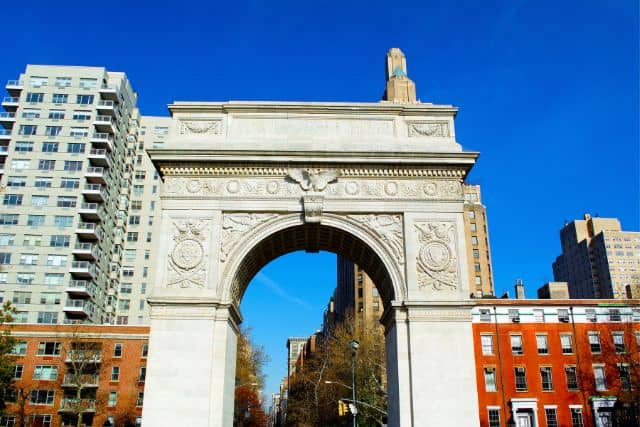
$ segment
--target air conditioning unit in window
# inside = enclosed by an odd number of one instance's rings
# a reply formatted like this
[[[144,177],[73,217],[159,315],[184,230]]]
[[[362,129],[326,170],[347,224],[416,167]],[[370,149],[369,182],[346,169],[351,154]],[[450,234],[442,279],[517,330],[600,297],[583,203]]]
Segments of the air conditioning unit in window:
[[[519,316],[515,316],[511,318],[512,322],[517,323],[521,322],[520,321],[520,317]]]

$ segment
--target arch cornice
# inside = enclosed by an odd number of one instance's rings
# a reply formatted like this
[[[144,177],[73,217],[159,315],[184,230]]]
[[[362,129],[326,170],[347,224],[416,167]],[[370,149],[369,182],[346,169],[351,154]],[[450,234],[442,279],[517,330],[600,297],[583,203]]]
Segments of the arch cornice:
[[[301,213],[284,214],[280,213],[266,214],[261,215],[274,215],[258,223],[252,230],[244,234],[234,242],[224,261],[219,261],[223,266],[221,276],[219,293],[223,301],[228,301],[239,305],[248,283],[239,283],[238,274],[249,253],[261,242],[273,235],[284,230],[305,225]],[[402,301],[406,299],[407,290],[404,271],[404,232],[400,237],[401,254],[371,228],[367,227],[366,222],[358,221],[353,217],[377,217],[377,215],[355,215],[331,213],[324,213],[319,226],[334,228],[355,237],[371,249],[380,259],[390,279],[393,295],[380,295],[386,298],[385,305],[393,300]],[[402,230],[402,216],[398,213],[397,218],[400,223],[400,230]],[[230,212],[222,215],[241,215],[244,213]]]

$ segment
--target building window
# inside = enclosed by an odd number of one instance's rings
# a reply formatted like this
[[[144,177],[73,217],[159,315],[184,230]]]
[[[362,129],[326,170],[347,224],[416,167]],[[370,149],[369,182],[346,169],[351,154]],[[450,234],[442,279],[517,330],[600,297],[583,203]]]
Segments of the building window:
[[[11,253],[4,252],[0,252],[0,265],[6,265],[10,264],[11,260]]]
[[[52,94],[52,103],[57,104],[67,103],[68,101],[68,94],[65,94],[56,93]]]
[[[52,426],[52,415],[48,414],[35,414],[30,416],[29,426],[33,426],[50,427]]]
[[[10,187],[25,187],[26,185],[26,177],[20,176],[22,177],[9,176],[7,182],[7,186]]]
[[[55,160],[39,160],[38,165],[38,169],[41,170],[46,171],[50,171],[55,169]]]
[[[612,335],[614,345],[616,354],[617,353],[625,353],[626,351],[626,347],[624,337],[624,333],[622,332],[613,332]]]
[[[50,246],[53,247],[69,247],[70,243],[70,237],[66,235],[52,235],[50,239]]]
[[[535,322],[540,323],[544,323],[545,319],[544,314],[544,310],[542,309],[533,309],[534,321]]]
[[[82,110],[75,110],[73,114],[72,119],[74,120],[81,121],[85,121],[90,120],[91,116],[91,112],[90,111]]]
[[[478,258],[480,257],[479,250],[477,249],[473,249],[472,252],[473,258]]]
[[[116,357],[122,357],[123,353],[123,344],[121,343],[115,343],[114,347],[114,351],[113,356]]]
[[[20,379],[22,378],[24,369],[23,365],[19,364],[15,364],[17,365],[14,365],[14,373],[13,378],[16,379]]]
[[[85,144],[83,143],[68,143],[67,146],[67,152],[70,153],[84,153],[85,151]]]
[[[521,355],[523,354],[523,350],[522,337],[521,335],[510,335],[511,348],[513,356],[514,355]]]
[[[547,425],[547,427],[558,427],[557,410],[556,408],[549,407],[545,407],[545,413]]]
[[[142,351],[141,356],[142,358],[146,358],[148,354],[148,344],[146,341],[142,346]]]
[[[89,105],[94,103],[94,96],[92,95],[77,95],[76,99],[76,103],[79,104],[85,105]]]
[[[108,402],[108,406],[112,407],[117,405],[117,392],[113,391],[111,391],[110,393],[109,391]]]
[[[16,141],[14,148],[15,152],[32,152],[34,143],[33,142],[25,141]]]
[[[0,246],[11,246],[14,244],[14,240],[15,236],[14,234],[0,234]]]
[[[43,207],[48,206],[48,202],[49,198],[48,196],[35,195],[31,197],[31,206],[36,207]]]
[[[64,170],[67,171],[81,171],[82,169],[83,162],[81,161],[64,161]]]
[[[119,381],[120,371],[120,370],[119,366],[113,366],[111,372],[111,381]]]
[[[77,198],[76,197],[68,196],[58,196],[57,203],[57,207],[62,207],[67,208],[76,207],[77,202]]]
[[[45,129],[45,135],[51,137],[59,136],[62,130],[62,126],[46,126]]]
[[[51,188],[52,186],[52,178],[50,177],[37,177],[35,181],[35,187],[38,188]]]
[[[25,341],[20,341],[15,344],[11,352],[12,355],[17,355],[21,356],[26,355],[27,349],[27,342]]]
[[[56,77],[55,81],[55,85],[58,87],[62,87],[62,88],[71,86],[71,77]]]
[[[15,304],[30,304],[31,302],[31,292],[27,292],[15,291],[13,297],[12,302]]]
[[[123,294],[131,294],[132,292],[132,283],[121,283],[120,288],[120,293]]]
[[[44,284],[47,285],[60,285],[63,283],[64,279],[64,274],[62,273],[45,273],[44,280]]]
[[[37,351],[37,355],[41,355],[56,356],[60,355],[61,347],[61,342],[40,342]]]
[[[617,322],[621,321],[621,317],[620,310],[618,309],[609,309],[609,320],[613,322]]]
[[[80,127],[72,127],[70,130],[70,136],[76,138],[84,137],[88,136],[89,132],[88,128]],[[80,144],[83,146],[82,149],[83,151],[67,151],[69,152],[80,153],[84,152],[84,148],[84,144]],[[68,144],[71,145],[73,144]]]
[[[50,110],[49,113],[48,118],[52,120],[63,120],[65,116],[65,111],[63,110]]]
[[[32,390],[30,394],[30,403],[36,405],[53,405],[54,400],[55,392],[54,390]]]
[[[22,113],[22,118],[30,119],[39,118],[40,116],[40,111],[39,109],[25,108]]]
[[[37,323],[42,324],[57,324],[58,322],[58,312],[38,312],[37,321]]]
[[[15,159],[11,160],[11,169],[14,170],[23,170],[30,169],[30,160],[28,159]]]
[[[586,319],[591,322],[595,322],[597,321],[597,317],[595,309],[585,309],[585,311]]]
[[[500,410],[497,408],[489,408],[488,411],[488,415],[489,427],[501,427],[500,416]]]
[[[27,225],[30,226],[40,226],[44,224],[45,216],[43,215],[33,215],[29,214],[28,216]]]
[[[573,342],[572,335],[570,334],[561,334],[560,337],[561,345],[563,354],[572,354],[573,352]]]
[[[140,223],[140,216],[138,215],[133,215],[129,217],[129,222],[128,220],[129,225],[139,225]]]
[[[60,183],[60,188],[75,189],[79,188],[79,179],[77,178],[68,178],[62,177]]]
[[[548,339],[547,335],[536,335],[536,339],[537,347],[538,354],[545,355],[549,353],[548,344]]]
[[[515,379],[516,391],[527,391],[526,371],[525,367],[515,367],[514,369]]]
[[[136,405],[137,407],[141,407],[143,406],[144,392],[140,391],[139,390],[136,401]]]
[[[73,222],[73,216],[57,216],[57,214],[54,218],[54,226],[63,228],[72,226]]]
[[[584,427],[583,421],[582,410],[581,408],[571,407],[570,410],[571,413],[572,427]]]
[[[145,382],[146,378],[146,366],[141,366],[139,372],[139,376],[138,381],[141,382]]]
[[[621,364],[617,364],[620,381],[620,387],[624,390],[631,390],[631,375],[630,370],[628,364]]]
[[[38,380],[57,380],[58,376],[58,370],[57,366],[53,365],[36,365],[34,369],[33,379]]]
[[[5,194],[3,198],[3,205],[15,206],[22,205],[23,199],[23,195],[21,194]]]
[[[541,367],[540,370],[542,386],[542,390],[546,391],[550,391],[553,390],[552,372],[552,368],[550,367]]]
[[[44,97],[44,93],[40,93],[28,92],[25,98],[26,102],[33,103],[39,103],[43,102]]]
[[[485,355],[492,355],[494,354],[493,343],[493,335],[481,335],[482,354]]]
[[[595,380],[596,390],[601,391],[607,390],[607,386],[604,366],[600,365],[594,365],[593,368],[594,376]]]
[[[16,274],[16,282],[20,285],[31,285],[35,279],[35,273],[27,272],[21,272]]]
[[[136,232],[127,232],[126,240],[129,242],[137,242],[138,240],[138,233]]]
[[[592,353],[601,353],[602,349],[601,348],[601,344],[599,332],[594,331],[590,331],[589,333],[588,331],[588,338],[590,346],[590,349]]]
[[[59,144],[55,142],[45,142],[43,143],[42,144],[42,149],[41,147],[42,152],[58,152],[58,150]]]
[[[496,373],[495,368],[491,367],[485,367],[484,370],[485,390],[488,392],[494,392],[497,390],[496,385]]]

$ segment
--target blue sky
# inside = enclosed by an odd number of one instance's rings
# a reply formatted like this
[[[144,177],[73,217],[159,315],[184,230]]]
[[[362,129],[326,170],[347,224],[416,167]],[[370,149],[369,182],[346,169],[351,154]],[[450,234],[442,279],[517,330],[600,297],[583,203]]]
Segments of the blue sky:
[[[0,35],[3,42],[0,79],[15,79],[27,63],[103,66],[127,73],[139,95],[139,106],[144,115],[167,115],[166,104],[176,100],[231,100],[378,101],[384,87],[384,54],[389,47],[401,47],[407,55],[409,76],[416,82],[421,101],[456,105],[461,108],[456,121],[457,138],[465,148],[482,154],[468,180],[482,185],[484,202],[487,206],[497,292],[510,289],[515,279],[522,277],[532,296],[535,288],[552,278],[551,263],[559,251],[558,232],[564,221],[580,217],[584,212],[620,218],[625,229],[639,230],[639,55],[638,2],[629,0],[503,1],[307,1],[199,2],[137,1],[97,3],[35,0],[3,8]],[[267,392],[273,391],[285,371],[285,338],[290,335],[307,335],[316,329],[335,281],[334,257],[328,254],[304,255],[294,254],[269,264],[251,285],[241,307],[247,324],[253,326],[255,339],[265,345],[273,358]]]

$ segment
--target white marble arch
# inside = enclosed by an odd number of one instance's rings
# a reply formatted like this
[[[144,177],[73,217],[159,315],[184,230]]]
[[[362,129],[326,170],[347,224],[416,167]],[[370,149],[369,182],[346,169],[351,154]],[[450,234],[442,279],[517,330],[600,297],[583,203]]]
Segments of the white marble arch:
[[[156,284],[148,300],[151,310],[150,342],[143,412],[144,426],[187,425],[197,427],[227,427],[232,425],[236,342],[241,316],[238,305],[251,278],[271,259],[296,249],[335,251],[362,265],[377,283],[385,308],[383,316],[386,338],[390,426],[478,426],[479,419],[471,321],[464,232],[461,183],[478,155],[462,151],[453,131],[454,107],[429,105],[296,103],[182,103],[171,106],[174,122],[166,148],[148,151],[162,176],[162,234],[156,250],[157,263]],[[427,136],[411,131],[417,124],[447,123],[447,132]]]

